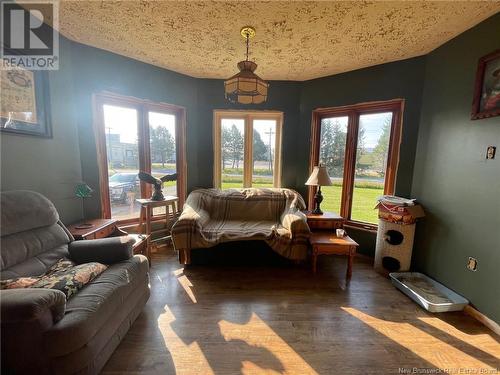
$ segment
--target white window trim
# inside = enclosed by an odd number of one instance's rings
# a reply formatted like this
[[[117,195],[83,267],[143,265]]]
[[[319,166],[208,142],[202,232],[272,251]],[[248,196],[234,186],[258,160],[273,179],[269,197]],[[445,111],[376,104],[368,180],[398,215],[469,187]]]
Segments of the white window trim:
[[[213,183],[215,188],[221,188],[221,177],[222,173],[221,168],[222,159],[221,150],[221,119],[243,119],[245,132],[243,187],[251,187],[252,183],[253,167],[252,156],[253,158],[253,120],[257,119],[268,120],[276,120],[276,125],[275,148],[273,187],[281,187],[281,175],[282,161],[281,154],[283,118],[283,112],[275,111],[258,111],[214,110],[213,115],[213,132],[214,160]]]

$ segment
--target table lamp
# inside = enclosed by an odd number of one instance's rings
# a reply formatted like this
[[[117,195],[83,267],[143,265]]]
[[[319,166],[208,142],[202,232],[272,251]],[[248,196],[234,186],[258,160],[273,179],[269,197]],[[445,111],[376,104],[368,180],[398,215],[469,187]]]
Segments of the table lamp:
[[[321,193],[321,186],[328,186],[333,185],[327,171],[326,166],[321,165],[319,166],[314,166],[313,170],[310,176],[304,185],[313,186],[318,186],[317,192],[314,197],[315,203],[315,207],[312,213],[315,214],[323,214],[320,208],[320,205],[323,200],[323,197]]]
[[[84,182],[83,183],[77,184],[75,187],[75,196],[82,199],[82,201],[83,223],[79,224],[76,228],[77,229],[87,229],[93,227],[93,224],[89,223],[86,222],[85,217],[84,203],[84,199],[89,198],[92,196],[93,189]]]

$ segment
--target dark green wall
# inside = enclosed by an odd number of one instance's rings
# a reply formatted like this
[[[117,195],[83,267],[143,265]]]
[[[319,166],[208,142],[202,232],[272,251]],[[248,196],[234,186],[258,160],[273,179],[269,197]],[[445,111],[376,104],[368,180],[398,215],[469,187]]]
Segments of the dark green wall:
[[[187,108],[187,139],[188,189],[212,186],[213,154],[212,140],[213,109],[237,109],[278,110],[284,112],[282,163],[282,186],[295,188],[305,195],[306,191],[304,183],[307,178],[308,168],[311,112],[314,108],[350,104],[367,101],[406,98],[406,103],[400,169],[398,173],[397,190],[399,194],[407,196],[411,182],[412,170],[420,104],[424,59],[420,58],[382,65],[347,73],[301,83],[295,82],[271,81],[268,100],[265,104],[252,106],[235,105],[227,102],[223,96],[223,80],[195,79],[102,50],[68,41],[63,38],[64,42],[62,61],[68,66],[64,80],[69,85],[55,95],[66,99],[67,104],[76,107],[73,126],[76,120],[78,135],[77,141],[81,160],[81,178],[94,188],[98,187],[98,171],[95,142],[92,124],[92,94],[104,91],[183,106]],[[361,252],[373,255],[375,234],[361,231],[350,231],[361,246]],[[85,212],[87,217],[96,217],[100,211],[100,196],[97,188],[92,198],[86,200]],[[54,113],[60,112],[64,106],[58,106]],[[54,76],[61,77],[63,72],[55,72]],[[76,139],[70,138],[68,144],[74,143]],[[78,215],[72,214],[71,218],[78,219]],[[52,164],[58,165],[62,162],[58,160]]]
[[[262,105],[236,105],[228,102],[224,97],[224,88],[222,80],[203,79],[198,81],[198,124],[197,128],[199,133],[199,157],[198,164],[202,173],[198,180],[201,186],[213,186],[213,149],[212,145],[213,121],[213,109],[274,110],[284,112],[284,119],[282,139],[282,185],[292,188],[296,187],[295,157],[297,140],[297,130],[299,126],[300,90],[301,85],[297,82],[291,82],[271,81],[268,100]]]
[[[404,196],[410,195],[414,159],[418,129],[425,64],[425,58],[416,58],[377,66],[329,77],[303,82],[282,82],[272,81],[268,100],[265,104],[256,106],[239,106],[228,103],[223,97],[223,80],[200,80],[198,84],[198,130],[199,134],[198,165],[203,167],[203,171],[210,171],[199,177],[200,186],[212,186],[213,153],[212,144],[212,121],[214,109],[259,109],[280,110],[284,112],[282,185],[296,189],[305,196],[307,192],[304,184],[308,176],[309,162],[311,113],[314,108],[345,105],[369,101],[406,98],[400,164],[397,181],[397,194]],[[351,229],[349,233],[359,242],[361,252],[370,255],[374,254],[375,234]]]
[[[122,95],[131,96],[138,98],[184,106],[187,111],[187,145],[188,183],[192,184],[196,182],[200,173],[198,166],[198,140],[196,104],[197,98],[196,79],[98,49],[77,43],[72,43],[71,51],[73,64],[72,66],[73,82],[75,90],[75,106],[77,110],[77,120],[78,126],[83,180],[96,189],[99,185],[95,140],[93,131],[92,94],[107,91]],[[86,213],[88,217],[95,217],[100,214],[100,198],[98,188],[92,198],[86,201]]]
[[[410,197],[414,161],[420,114],[421,100],[425,67],[425,57],[420,57],[376,66],[323,78],[304,82],[301,95],[301,112],[300,125],[296,137],[299,142],[297,147],[296,160],[296,166],[297,186],[301,186],[301,192],[306,193],[303,184],[307,178],[308,172],[310,128],[312,111],[317,108],[339,106],[366,102],[401,98],[405,99],[405,103],[399,165],[396,184],[396,194],[405,197]],[[374,250],[376,233],[350,229],[349,234],[360,243],[360,252],[370,255],[374,255]]]
[[[310,135],[311,114],[314,109],[324,107],[332,107],[374,101],[402,98],[406,100],[404,111],[402,137],[399,166],[397,174],[396,189],[397,194],[406,197],[410,194],[413,170],[413,162],[415,153],[418,130],[425,65],[425,56],[371,67],[350,72],[304,82],[301,97],[301,126],[298,135],[299,139],[309,139]],[[299,169],[297,174],[298,184],[307,179],[309,158],[309,144],[304,142],[304,147],[299,147],[297,155],[297,165]]]
[[[188,191],[198,187],[211,187],[213,183],[212,173],[213,167],[212,126],[214,109],[268,109],[284,111],[286,124],[283,134],[283,183],[294,185],[295,179],[293,168],[293,147],[295,143],[293,129],[298,126],[300,87],[298,83],[290,82],[271,82],[269,101],[263,105],[247,106],[235,106],[227,102],[223,95],[223,80],[197,79],[156,67],[118,55],[74,42],[72,48],[73,68],[73,78],[75,89],[75,102],[78,109],[77,117],[82,165],[82,177],[90,186],[98,187],[98,174],[95,142],[92,125],[92,94],[104,91],[183,106],[187,108],[187,137]],[[86,202],[86,214],[90,217],[99,215],[100,199],[98,192]]]
[[[437,49],[427,56],[424,93],[413,181],[412,195],[420,200],[426,209],[427,216],[417,227],[417,240],[414,251],[414,263],[417,269],[424,272],[469,299],[479,310],[500,323],[500,155],[493,160],[485,160],[487,145],[500,146],[500,117],[471,121],[470,115],[476,70],[478,59],[500,47],[500,15],[496,15]],[[475,273],[466,269],[466,262],[469,255],[478,258],[478,269]]]
[[[98,186],[97,160],[92,124],[91,95],[96,92],[105,91],[184,106],[187,110],[187,139],[188,189],[212,185],[213,156],[212,145],[212,115],[214,109],[263,109],[282,110],[285,115],[283,134],[283,185],[295,188],[304,193],[308,169],[311,111],[316,108],[398,98],[406,99],[401,150],[396,189],[398,195],[415,197],[422,201],[427,211],[427,216],[418,226],[414,262],[416,267],[467,297],[482,311],[496,320],[500,320],[498,268],[500,263],[500,164],[497,160],[486,162],[484,156],[487,144],[500,145],[500,122],[497,118],[470,122],[469,117],[477,58],[499,47],[500,19],[498,14],[426,56],[377,66],[305,82],[272,82],[268,102],[259,106],[232,106],[223,99],[222,80],[195,79],[104,51],[61,39],[61,70],[49,74],[54,139],[44,139],[1,134],[1,163],[2,190],[29,189],[40,191],[54,201],[64,221],[68,223],[82,218],[81,202],[73,196],[74,185],[82,180],[94,187]],[[373,255],[374,233],[349,231],[362,246],[362,252]],[[99,214],[99,197],[97,193],[86,208],[87,217]],[[465,262],[468,255],[479,258],[479,270],[473,273],[465,269]]]
[[[57,207],[62,220],[66,222],[72,222],[78,220],[82,217],[82,201],[74,196],[74,186],[81,181],[81,168],[79,146],[72,87],[73,83],[72,76],[71,43],[63,38],[60,44],[60,70],[49,72],[49,93],[51,101],[51,124],[54,138],[48,139],[36,137],[15,135],[6,133],[0,133],[1,143],[1,190],[34,190],[47,196]]]

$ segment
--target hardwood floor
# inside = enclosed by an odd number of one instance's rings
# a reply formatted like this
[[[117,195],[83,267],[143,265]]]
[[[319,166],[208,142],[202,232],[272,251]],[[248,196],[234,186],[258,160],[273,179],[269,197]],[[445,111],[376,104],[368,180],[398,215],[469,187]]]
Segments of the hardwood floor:
[[[312,276],[309,265],[228,265],[180,266],[173,252],[154,256],[151,272],[151,299],[105,367],[103,374],[232,374],[390,374],[413,373],[492,374],[500,367],[500,342],[498,337],[471,317],[461,313],[430,314],[421,309],[393,287],[390,282],[373,271],[369,258],[356,258],[350,285],[345,285],[345,257],[320,257],[317,276]]]

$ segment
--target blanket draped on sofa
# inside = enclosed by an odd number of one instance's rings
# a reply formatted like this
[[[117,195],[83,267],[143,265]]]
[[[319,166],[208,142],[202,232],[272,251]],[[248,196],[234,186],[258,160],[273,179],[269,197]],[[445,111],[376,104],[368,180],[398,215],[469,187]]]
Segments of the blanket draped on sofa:
[[[179,219],[172,228],[172,236],[175,248],[178,250],[181,263],[190,264],[190,250],[194,248],[208,248],[224,242],[247,240],[263,240],[277,253],[289,259],[298,260],[306,259],[308,240],[310,232],[305,215],[300,211],[306,208],[303,198],[296,192],[289,189],[248,188],[223,190],[211,189],[201,189],[193,191],[188,197],[184,206],[183,211]]]

